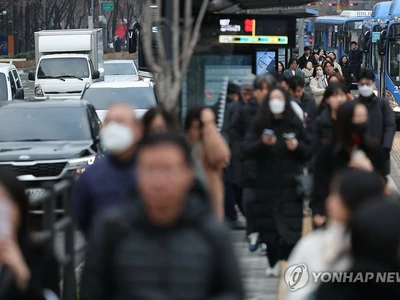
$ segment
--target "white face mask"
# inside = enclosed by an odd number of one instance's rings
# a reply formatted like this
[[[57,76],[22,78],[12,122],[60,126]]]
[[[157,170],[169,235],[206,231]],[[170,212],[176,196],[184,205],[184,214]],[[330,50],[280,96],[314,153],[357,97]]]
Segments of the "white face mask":
[[[131,147],[134,142],[134,136],[131,130],[127,127],[121,124],[115,122],[111,122],[102,129],[100,133],[100,137],[103,144],[107,151],[112,154],[119,154],[125,151],[130,147]]]
[[[358,90],[361,96],[366,97],[370,97],[373,93],[373,89],[372,87],[367,85],[364,85],[360,87],[359,86]]]
[[[322,75],[323,77],[323,71],[318,71],[316,72],[317,76],[321,77]]]
[[[269,106],[271,113],[276,115],[281,114],[284,112],[285,108],[285,102],[278,99],[273,99],[269,101]]]

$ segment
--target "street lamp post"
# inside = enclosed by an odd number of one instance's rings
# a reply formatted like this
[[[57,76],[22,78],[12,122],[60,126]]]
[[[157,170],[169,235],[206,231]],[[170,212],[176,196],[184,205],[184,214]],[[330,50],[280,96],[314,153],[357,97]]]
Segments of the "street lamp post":
[[[94,19],[93,21],[94,17],[94,0],[91,0],[90,13],[89,12],[88,23],[88,27],[89,29],[93,29],[94,27],[94,23],[93,25]]]

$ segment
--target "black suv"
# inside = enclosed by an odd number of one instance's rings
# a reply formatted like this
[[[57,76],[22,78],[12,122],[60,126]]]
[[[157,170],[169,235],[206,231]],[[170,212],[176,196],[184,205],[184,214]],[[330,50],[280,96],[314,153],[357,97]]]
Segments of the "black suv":
[[[101,123],[93,106],[86,101],[78,100],[46,101],[17,101],[2,102],[0,109],[0,166],[8,166],[17,174],[19,179],[25,182],[28,189],[28,196],[33,197],[38,197],[44,192],[43,187],[50,185],[67,177],[76,177],[102,153],[102,148],[99,137]]]

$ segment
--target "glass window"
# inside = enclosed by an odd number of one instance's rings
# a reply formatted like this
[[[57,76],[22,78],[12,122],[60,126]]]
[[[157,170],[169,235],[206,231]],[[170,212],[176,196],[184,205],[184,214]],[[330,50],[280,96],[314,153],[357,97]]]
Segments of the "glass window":
[[[21,88],[22,87],[20,78],[17,71],[15,70],[13,70],[12,73],[13,73],[17,88]]]
[[[7,106],[0,109],[0,141],[44,140],[91,140],[91,133],[86,112],[83,108],[57,107],[33,107],[27,108]]]
[[[9,72],[8,74],[10,82],[11,89],[12,95],[12,97],[13,99],[16,93],[16,86],[13,75],[12,76],[12,72]]]
[[[347,21],[345,25],[345,31],[344,50],[346,54],[349,54],[351,45],[350,45],[352,41],[356,41],[358,44],[358,46],[361,50],[363,47],[362,24],[362,21]]]
[[[55,77],[71,76],[75,76],[81,78],[89,78],[89,69],[87,60],[84,58],[47,58],[42,60],[41,61],[38,70],[38,77],[39,79]]]
[[[137,73],[134,67],[133,63],[105,63],[104,66],[104,74],[107,75],[136,75]]]
[[[8,87],[7,80],[5,74],[1,73],[0,74],[0,101],[7,101],[8,99]]]
[[[324,34],[323,30],[316,30],[315,33],[314,40],[315,38],[315,43],[314,43],[315,45],[321,47],[319,48],[324,48],[324,37],[323,39]]]
[[[400,40],[391,40],[389,43],[389,55],[388,60],[389,76],[395,81],[400,82]]]
[[[82,96],[82,99],[89,101],[95,108],[97,110],[107,110],[109,106],[118,103],[127,103],[133,106],[137,109],[146,109],[156,105],[156,99],[153,87],[132,87],[110,88],[97,88],[94,86],[87,89]]]

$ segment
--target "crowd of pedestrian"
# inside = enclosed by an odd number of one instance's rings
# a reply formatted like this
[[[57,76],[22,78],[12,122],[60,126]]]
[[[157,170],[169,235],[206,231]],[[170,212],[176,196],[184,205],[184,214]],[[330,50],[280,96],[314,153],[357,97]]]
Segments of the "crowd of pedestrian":
[[[136,119],[132,106],[121,103],[109,107],[100,138],[108,154],[98,159],[81,174],[75,184],[73,198],[78,226],[83,232],[88,243],[80,290],[80,300],[138,299],[238,299],[244,298],[241,272],[226,225],[234,229],[245,229],[250,251],[260,249],[266,257],[266,276],[279,277],[281,261],[288,261],[288,265],[307,264],[309,271],[400,272],[400,237],[396,231],[400,218],[400,207],[388,186],[390,170],[390,153],[396,129],[394,114],[387,101],[374,95],[374,71],[360,68],[357,44],[353,42],[351,58],[343,57],[337,63],[335,53],[306,48],[299,60],[291,58],[287,69],[279,62],[276,74],[250,75],[242,80],[240,85],[232,83],[228,85],[226,104],[217,103],[212,107],[190,107],[182,127],[173,114],[161,106],[149,109],[141,120]],[[59,294],[57,262],[47,249],[30,241],[27,222],[28,202],[20,182],[8,172],[0,170],[0,223],[7,214],[9,227],[0,226],[0,299],[49,299]],[[313,282],[302,289],[288,293],[287,299],[354,299],[355,295],[374,296],[384,295],[383,299],[399,299],[399,285],[376,285],[372,281],[357,285]],[[304,236],[304,210],[311,205],[314,231]],[[352,97],[350,91],[353,77],[357,82],[359,96]],[[223,113],[222,123],[218,131],[217,116]]]

